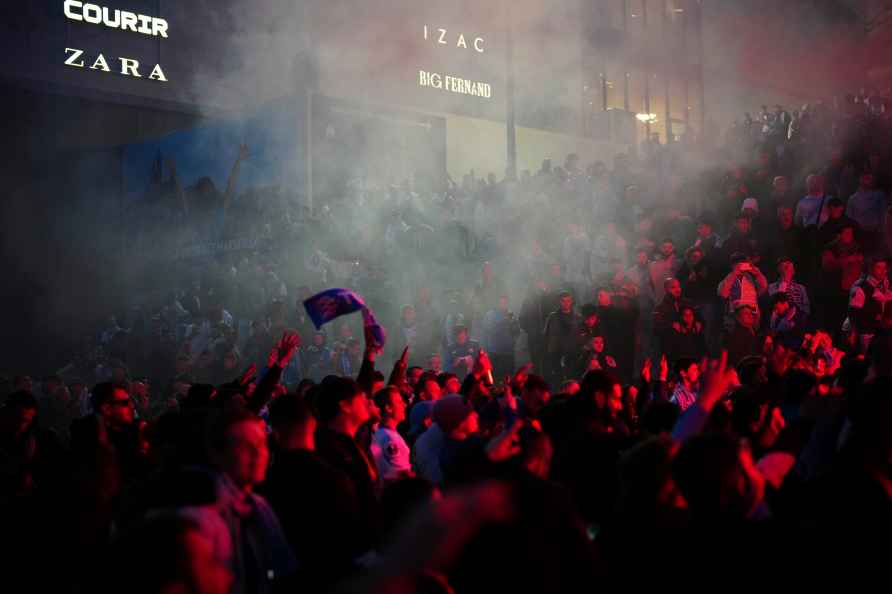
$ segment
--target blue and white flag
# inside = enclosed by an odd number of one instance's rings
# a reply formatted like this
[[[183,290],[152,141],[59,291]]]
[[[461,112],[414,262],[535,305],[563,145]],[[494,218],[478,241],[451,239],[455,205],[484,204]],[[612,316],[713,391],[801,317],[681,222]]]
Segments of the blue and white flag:
[[[373,313],[365,304],[362,298],[357,294],[347,289],[339,288],[332,288],[317,294],[304,301],[304,305],[308,315],[318,330],[325,324],[341,316],[362,310],[363,314],[363,322],[366,330],[366,334],[375,347],[382,348],[386,340],[386,331],[377,321]]]

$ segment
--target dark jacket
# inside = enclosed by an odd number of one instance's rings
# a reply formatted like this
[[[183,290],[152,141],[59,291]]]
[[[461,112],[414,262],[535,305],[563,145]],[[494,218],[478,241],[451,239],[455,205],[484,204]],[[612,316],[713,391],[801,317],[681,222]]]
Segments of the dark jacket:
[[[377,478],[377,471],[372,454],[363,451],[354,439],[347,435],[333,431],[329,428],[320,426],[315,435],[317,452],[320,458],[336,469],[344,473],[350,480],[355,490],[359,512],[359,521],[355,526],[357,546],[364,550],[373,546],[376,537],[377,521],[377,501],[375,495],[375,485]]]
[[[559,310],[551,313],[547,318],[544,332],[546,343],[546,351],[551,355],[560,354],[568,356],[572,356],[576,346],[576,338],[581,321],[579,315],[574,312],[564,313]]]
[[[668,332],[672,329],[672,323],[681,322],[681,312],[686,307],[694,307],[694,303],[683,297],[677,301],[670,295],[666,294],[661,302],[658,304],[653,313],[654,332],[661,340],[665,340]]]

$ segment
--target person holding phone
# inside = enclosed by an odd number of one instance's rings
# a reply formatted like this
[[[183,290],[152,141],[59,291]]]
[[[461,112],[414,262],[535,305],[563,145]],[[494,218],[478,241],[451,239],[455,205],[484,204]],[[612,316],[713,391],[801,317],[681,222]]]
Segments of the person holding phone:
[[[764,275],[746,256],[739,252],[735,252],[731,257],[732,270],[721,282],[718,287],[718,294],[725,302],[725,327],[729,330],[733,328],[735,312],[741,307],[745,306],[751,309],[755,316],[755,325],[758,329],[760,319],[759,298],[767,291],[768,283]]]

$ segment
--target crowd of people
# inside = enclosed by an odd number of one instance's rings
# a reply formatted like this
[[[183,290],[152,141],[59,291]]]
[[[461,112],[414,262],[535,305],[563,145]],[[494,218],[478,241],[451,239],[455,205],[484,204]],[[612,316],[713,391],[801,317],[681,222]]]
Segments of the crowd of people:
[[[733,129],[719,152],[721,166],[704,167],[703,155],[659,145],[582,169],[576,154],[515,179],[412,180],[394,187],[367,180],[310,213],[273,190],[234,196],[239,164],[251,154],[242,146],[224,196],[207,180],[185,189],[175,174],[154,189],[160,224],[183,232],[208,223],[207,236],[228,239],[247,222],[269,245],[154,269],[127,307],[102,323],[58,372],[36,379],[22,373],[5,381],[0,417],[0,514],[14,551],[6,559],[37,591],[195,593],[296,591],[433,592],[744,588],[823,585],[828,573],[852,579],[882,572],[880,540],[892,518],[892,319],[889,259],[892,255],[886,110],[861,93],[828,108],[822,104],[790,115],[780,107]],[[304,299],[333,285],[362,293],[389,331],[384,350],[355,319],[343,317],[317,330],[303,306]]]

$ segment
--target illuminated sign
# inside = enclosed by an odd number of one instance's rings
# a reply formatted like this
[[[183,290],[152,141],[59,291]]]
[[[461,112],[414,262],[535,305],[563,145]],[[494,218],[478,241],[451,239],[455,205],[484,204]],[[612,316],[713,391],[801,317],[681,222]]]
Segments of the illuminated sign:
[[[168,22],[161,18],[103,7],[94,4],[81,2],[77,0],[65,0],[63,6],[65,16],[70,20],[95,24],[101,24],[109,28],[125,30],[147,35],[168,38]]]
[[[120,67],[119,74],[126,76],[130,76],[138,78],[144,77],[139,73],[140,64],[137,60],[120,57],[118,59]],[[72,48],[65,48],[65,52],[67,56],[65,63],[66,65],[78,68],[86,68],[86,62],[83,58],[84,54],[83,50]],[[112,71],[105,57],[99,53],[88,68],[92,70],[100,70],[109,73]],[[164,82],[168,82],[159,63],[156,64],[148,76],[149,79]]]
[[[449,75],[443,75],[439,73],[419,70],[419,86],[443,90],[454,93],[482,97],[488,99],[492,98],[492,92],[491,85],[483,82],[474,81]]]
[[[437,44],[442,45],[452,45],[454,40],[455,47],[459,48],[468,49],[468,40],[463,33],[450,36],[449,31],[445,28],[440,28],[430,29],[428,25],[424,25],[423,30],[424,40],[435,39]],[[471,46],[479,53],[485,53],[484,39],[478,36],[471,39]]]
[[[492,98],[492,86],[485,82],[472,80],[459,76],[418,69],[418,87],[436,89],[452,93],[466,95],[488,99]],[[472,49],[477,53],[481,54],[485,53],[485,39],[480,36],[466,36],[463,32],[454,33],[446,28],[423,25],[423,39],[434,44],[454,47],[460,50],[468,50]]]
[[[63,9],[66,18],[75,21],[103,25],[107,27],[157,37],[168,38],[168,22],[164,19],[100,6],[75,0],[64,0]],[[85,50],[66,47],[64,65],[71,67],[102,71],[108,73],[113,71],[104,55],[100,53],[94,57],[89,56],[85,57]],[[168,82],[160,64],[155,64],[147,78],[140,71],[140,63],[135,59],[120,57],[114,63],[116,67],[114,72],[127,76],[163,82]]]

